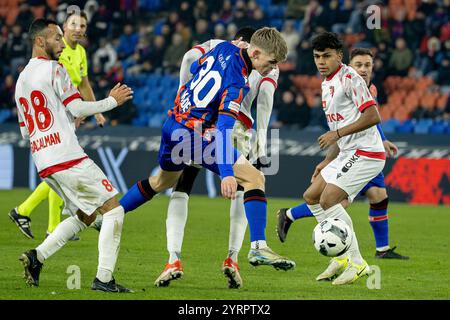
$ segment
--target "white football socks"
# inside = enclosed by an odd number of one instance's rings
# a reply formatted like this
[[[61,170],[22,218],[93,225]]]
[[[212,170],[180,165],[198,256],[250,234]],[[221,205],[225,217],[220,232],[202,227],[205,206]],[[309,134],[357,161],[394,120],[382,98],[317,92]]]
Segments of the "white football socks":
[[[266,241],[264,240],[255,240],[257,241],[252,241],[251,244],[251,249],[263,249],[268,247]]]
[[[380,247],[376,247],[376,250],[380,252],[382,252],[386,251],[390,249],[390,246],[388,245],[386,246]]]
[[[337,218],[342,220],[347,223],[350,227],[352,231],[353,235],[352,242],[348,250],[342,255],[340,257],[348,256],[351,261],[357,264],[363,264],[363,259],[360,252],[356,235],[351,218],[341,204],[337,204],[328,209],[324,211],[319,204],[308,206],[311,211],[314,215],[319,223],[327,218]]]
[[[242,246],[247,226],[247,220],[245,212],[244,201],[244,191],[236,191],[236,199],[231,200],[230,213],[230,219],[229,242],[229,255],[227,255],[233,259],[233,261],[237,262],[239,252]]]
[[[182,245],[183,241],[184,233],[188,212],[188,203],[189,197],[187,193],[182,192],[174,191],[171,196],[168,208],[166,223],[167,247],[169,254],[169,263],[173,263],[180,258]]]
[[[291,208],[290,208],[286,211],[286,215],[291,221],[295,221],[294,217],[292,215]]]
[[[307,203],[307,206],[311,212],[315,215],[314,211],[315,213],[316,211],[319,215],[321,213],[319,212],[323,210],[322,209],[319,204],[313,205],[308,205]],[[297,220],[293,217],[291,209],[293,208],[289,208],[286,212],[287,217],[292,221],[293,221]]]
[[[319,224],[321,222],[326,218],[325,216],[325,212],[320,205],[321,204],[309,205],[307,203],[307,206],[313,214]]]
[[[359,250],[358,241],[353,226],[352,220],[351,218],[341,204],[338,204],[325,211],[327,217],[340,219],[347,223],[350,227],[352,231],[353,235],[352,242],[349,248],[346,253],[351,261],[357,264],[363,264],[363,259]]]
[[[102,227],[99,234],[98,243],[99,256],[97,273],[96,277],[102,282],[106,283],[112,280],[112,274],[115,268],[120,246],[120,242],[124,217],[124,210],[122,206],[119,206],[107,212],[103,216],[103,220]]]
[[[38,260],[42,263],[66,244],[68,240],[81,231],[87,228],[87,226],[75,216],[74,217],[70,217],[62,221],[48,237],[36,248]]]

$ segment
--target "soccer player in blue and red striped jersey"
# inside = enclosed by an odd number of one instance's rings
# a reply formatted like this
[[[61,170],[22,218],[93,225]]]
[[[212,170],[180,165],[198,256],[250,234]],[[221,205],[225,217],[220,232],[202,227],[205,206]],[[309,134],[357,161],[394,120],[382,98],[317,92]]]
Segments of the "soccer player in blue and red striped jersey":
[[[252,265],[270,265],[277,269],[289,270],[295,266],[294,261],[278,255],[267,246],[265,234],[267,206],[265,194],[265,176],[234,148],[230,138],[232,129],[239,112],[241,103],[248,91],[248,76],[253,68],[263,76],[275,69],[278,63],[286,59],[287,46],[280,33],[274,28],[262,28],[255,32],[251,39],[248,49],[241,49],[229,42],[220,43],[191,65],[192,79],[179,89],[173,109],[169,111],[167,119],[163,126],[159,155],[159,164],[161,169],[156,175],[138,182],[128,191],[120,201],[126,212],[131,211],[148,201],[156,194],[174,185],[188,162],[192,161],[221,176],[221,190],[224,197],[234,199],[236,194],[238,184],[244,188],[244,204],[250,232],[251,248],[248,257]]]
[[[396,247],[390,248],[389,243],[388,220],[388,204],[389,200],[385,184],[383,172],[381,172],[373,179],[361,190],[360,195],[367,197],[370,203],[369,214],[369,221],[374,234],[376,245],[376,253],[374,257],[384,259],[409,259],[409,257],[400,254],[394,251]],[[366,82],[373,97],[377,100],[377,90],[374,84],[371,83],[373,68],[373,53],[368,49],[360,48],[356,48],[351,52],[350,59],[350,64]],[[280,240],[284,242],[291,224],[296,220],[307,217],[314,217],[306,202],[298,206],[288,209],[284,208],[279,210],[278,217],[277,232]],[[393,157],[397,154],[398,149],[393,143],[386,139],[382,129],[381,124],[377,124],[377,128],[382,138],[384,146],[388,155]],[[313,177],[317,176],[326,163],[322,161],[316,168]],[[343,207],[348,206],[348,201],[344,200]]]

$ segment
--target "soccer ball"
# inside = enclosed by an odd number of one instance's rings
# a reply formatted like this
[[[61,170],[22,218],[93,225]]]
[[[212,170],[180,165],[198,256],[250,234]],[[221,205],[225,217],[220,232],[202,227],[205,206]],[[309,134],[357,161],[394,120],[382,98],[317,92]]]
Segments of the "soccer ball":
[[[327,218],[321,222],[314,228],[313,233],[313,242],[315,247],[317,251],[326,256],[333,257],[338,256],[346,252],[350,246],[352,241],[353,236],[351,228],[344,221],[340,219],[334,218]]]

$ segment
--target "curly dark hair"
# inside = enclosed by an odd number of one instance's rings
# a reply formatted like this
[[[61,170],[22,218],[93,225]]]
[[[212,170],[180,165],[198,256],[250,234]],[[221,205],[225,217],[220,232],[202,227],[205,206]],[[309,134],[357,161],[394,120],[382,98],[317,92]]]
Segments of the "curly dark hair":
[[[311,41],[313,50],[321,51],[325,51],[327,48],[330,49],[334,49],[338,51],[338,52],[342,52],[343,50],[343,43],[336,33],[328,32],[322,32],[313,37]]]

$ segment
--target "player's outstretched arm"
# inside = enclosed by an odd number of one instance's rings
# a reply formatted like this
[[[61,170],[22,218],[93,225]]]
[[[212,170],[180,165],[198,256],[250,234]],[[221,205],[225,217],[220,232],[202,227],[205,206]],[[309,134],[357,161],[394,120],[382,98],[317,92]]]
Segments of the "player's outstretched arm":
[[[87,75],[83,77],[82,76],[82,80],[78,88],[82,96],[85,101],[96,101],[96,99],[88,77]],[[106,122],[106,120],[103,115],[100,112],[99,114],[95,114],[95,118],[98,125],[102,127],[103,127]]]
[[[217,124],[218,134],[222,135],[220,140],[222,144],[216,142],[217,148],[222,149],[216,151],[216,154],[220,155],[218,161],[218,166],[220,174],[221,180],[221,189],[222,195],[226,198],[231,199],[235,199],[237,188],[237,183],[234,176],[234,172],[232,167],[232,163],[227,163],[227,154],[231,151],[227,148],[232,146],[231,139],[231,132],[235,122],[235,115],[228,111],[219,114]]]
[[[216,137],[216,145],[217,149],[216,154],[220,176],[222,180],[221,185],[221,190],[224,197],[234,199],[237,191],[237,184],[234,176],[233,163],[228,162],[229,156],[233,151],[231,137],[231,133],[240,109],[240,105],[247,91],[243,88],[232,86],[228,86],[222,95],[221,104],[219,108],[219,113],[217,123],[218,134],[221,134],[221,143],[218,143]]]
[[[272,82],[268,81],[263,81],[260,86],[257,101],[257,122],[256,120],[257,128],[257,168],[269,167],[268,159],[266,158],[267,132],[268,129],[273,106],[273,101],[275,90],[275,86]]]
[[[80,99],[76,99],[72,101],[67,105],[67,109],[71,112],[74,117],[85,117],[104,112],[114,109],[114,108],[123,104],[127,101],[133,99],[133,91],[127,86],[123,84],[118,83],[110,92],[110,94],[108,98],[98,101],[93,101],[87,102]]]
[[[117,106],[120,106],[133,98],[133,92],[131,88],[124,84],[117,83],[114,87],[110,92],[109,97],[113,97],[116,101],[117,102]]]

